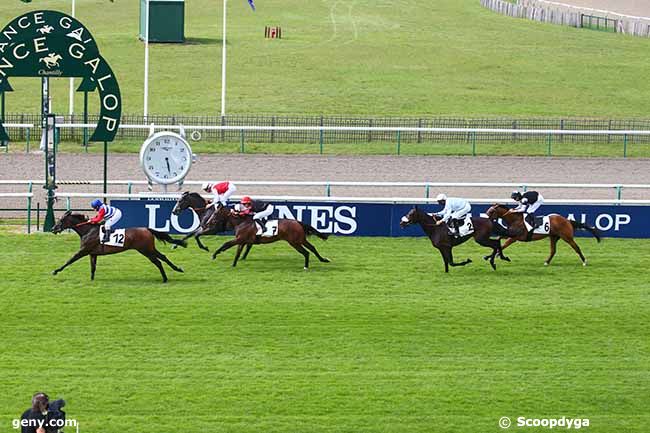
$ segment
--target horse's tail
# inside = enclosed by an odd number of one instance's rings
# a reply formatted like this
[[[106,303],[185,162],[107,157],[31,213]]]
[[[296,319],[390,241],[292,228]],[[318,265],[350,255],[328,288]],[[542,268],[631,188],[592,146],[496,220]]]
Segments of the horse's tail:
[[[148,229],[156,239],[160,240],[164,242],[168,242],[174,245],[178,245],[183,247],[186,248],[187,246],[187,242],[183,240],[177,240],[173,238],[168,234],[163,232],[155,231],[157,230]]]
[[[302,226],[304,231],[307,236],[312,235],[312,234],[317,236],[318,237],[323,240],[327,240],[329,236],[330,235],[326,234],[320,232],[309,224],[301,223],[300,223]]]
[[[583,223],[572,220],[570,220],[571,224],[572,225],[574,229],[585,230],[591,233],[596,239],[599,243],[601,240],[600,231],[596,228]]]

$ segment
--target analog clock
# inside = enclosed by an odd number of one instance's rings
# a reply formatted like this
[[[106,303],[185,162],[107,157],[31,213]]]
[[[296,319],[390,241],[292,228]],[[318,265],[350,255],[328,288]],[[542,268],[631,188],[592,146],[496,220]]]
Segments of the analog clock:
[[[181,183],[190,170],[192,162],[192,152],[188,142],[180,135],[172,132],[165,131],[152,134],[143,144],[140,153],[140,162],[143,170],[147,177],[153,182],[165,185],[176,183]]]

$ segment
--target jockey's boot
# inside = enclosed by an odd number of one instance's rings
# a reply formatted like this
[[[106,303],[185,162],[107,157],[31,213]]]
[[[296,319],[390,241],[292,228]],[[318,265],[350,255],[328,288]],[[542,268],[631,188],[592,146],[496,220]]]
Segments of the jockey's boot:
[[[112,230],[105,227],[104,228],[104,235],[102,240],[101,243],[107,243],[110,239],[110,235]]]
[[[459,222],[458,220],[453,220],[452,224],[454,228],[455,237],[460,237],[460,233]]]
[[[537,227],[535,223],[536,223],[534,214],[532,213],[528,213],[526,216],[526,217],[528,224],[532,227],[532,231],[533,230]]]
[[[266,220],[264,219],[258,219],[257,221],[260,225],[261,227],[261,231],[263,235],[266,231]]]

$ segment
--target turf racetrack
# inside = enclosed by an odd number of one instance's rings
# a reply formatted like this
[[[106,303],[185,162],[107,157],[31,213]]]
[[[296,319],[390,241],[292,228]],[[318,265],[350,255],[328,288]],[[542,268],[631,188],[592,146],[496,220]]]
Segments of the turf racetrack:
[[[302,257],[284,243],[253,248],[249,260],[231,269],[233,249],[213,262],[192,244],[186,251],[160,247],[186,274],[169,273],[170,282],[164,286],[155,267],[134,252],[98,259],[97,281],[90,283],[88,258],[52,277],[49,272],[69,258],[79,246],[76,235],[19,235],[0,231],[1,318],[3,335],[0,341],[0,425],[8,432],[11,420],[27,408],[31,394],[40,389],[68,399],[68,417],[78,419],[81,432],[491,432],[501,431],[496,423],[503,416],[590,418],[589,432],[646,432],[650,421],[647,409],[650,350],[649,286],[646,270],[650,241],[578,239],[590,263],[583,269],[574,253],[562,243],[552,266],[543,268],[549,242],[513,246],[508,252],[513,263],[500,263],[495,273],[480,258],[485,250],[470,243],[455,249],[457,259],[472,258],[475,262],[444,275],[440,258],[425,239],[341,238],[313,242],[332,264],[313,263],[310,272],[302,271]],[[207,240],[211,250],[224,238]]]

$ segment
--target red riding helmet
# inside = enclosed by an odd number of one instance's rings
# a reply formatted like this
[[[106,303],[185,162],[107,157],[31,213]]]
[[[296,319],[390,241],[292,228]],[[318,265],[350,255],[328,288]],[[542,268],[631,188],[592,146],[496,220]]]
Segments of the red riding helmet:
[[[247,196],[244,196],[241,200],[241,204],[251,204],[252,202],[252,201],[251,197]]]

